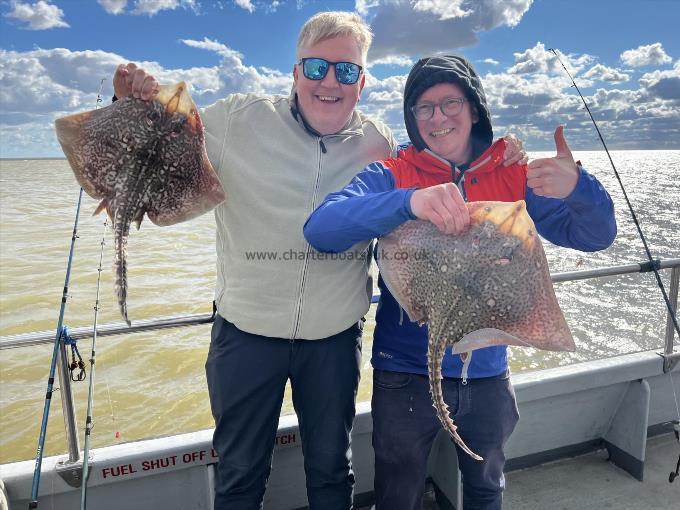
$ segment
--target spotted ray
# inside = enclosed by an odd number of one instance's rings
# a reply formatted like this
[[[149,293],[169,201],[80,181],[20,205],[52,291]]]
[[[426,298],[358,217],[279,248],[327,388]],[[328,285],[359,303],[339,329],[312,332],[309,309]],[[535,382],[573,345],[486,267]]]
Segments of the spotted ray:
[[[471,220],[470,228],[461,235],[443,235],[428,221],[409,221],[380,239],[378,263],[382,277],[390,290],[412,321],[428,324],[428,371],[431,394],[438,418],[456,443],[476,460],[483,459],[468,448],[458,434],[443,398],[441,386],[441,366],[446,347],[451,346],[454,353],[463,353],[493,345],[516,345],[556,351],[574,351],[575,344],[555,296],[543,247],[523,201],[513,202],[476,202],[467,204]]]
[[[58,139],[79,183],[89,196],[101,201],[94,214],[106,209],[111,219],[114,232],[114,264],[116,292],[121,312],[126,322],[130,325],[127,312],[127,241],[131,223],[135,222],[138,229],[146,213],[155,225],[165,226],[188,220],[209,211],[225,199],[225,194],[207,156],[201,119],[183,81],[174,85],[161,87],[152,100],[146,101],[130,97],[118,101],[107,107],[57,119],[55,124]]]

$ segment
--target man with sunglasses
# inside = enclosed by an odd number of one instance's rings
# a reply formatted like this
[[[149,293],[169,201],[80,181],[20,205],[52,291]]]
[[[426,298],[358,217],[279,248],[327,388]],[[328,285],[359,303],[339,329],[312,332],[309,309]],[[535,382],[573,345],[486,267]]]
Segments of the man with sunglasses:
[[[298,415],[309,505],[312,510],[348,510],[352,505],[354,478],[351,463],[350,440],[360,369],[362,318],[370,305],[371,285],[367,286],[370,240],[358,245],[355,259],[320,259],[303,238],[302,227],[307,216],[326,194],[345,185],[366,164],[394,153],[396,147],[389,129],[354,110],[365,82],[364,69],[372,33],[358,15],[346,12],[324,12],[311,17],[301,29],[293,71],[294,85],[290,95],[275,97],[250,94],[233,94],[201,111],[208,154],[226,192],[227,200],[216,209],[217,237],[217,279],[215,302],[217,310],[206,367],[209,395],[216,426],[213,442],[219,457],[215,499],[215,510],[252,510],[261,508],[270,467],[286,381],[290,380],[294,408]],[[114,77],[115,95],[151,99],[158,85],[155,78],[133,64],[119,67]]]
[[[524,200],[539,233],[553,243],[587,252],[608,248],[617,233],[612,200],[599,182],[574,161],[560,127],[555,132],[557,157],[503,165],[506,140],[493,141],[491,118],[481,80],[467,59],[450,54],[421,59],[414,65],[406,81],[404,95],[404,119],[411,143],[401,147],[397,157],[372,163],[340,191],[330,194],[305,224],[305,236],[314,247],[324,252],[339,252],[366,240],[384,235],[408,220],[420,219],[432,222],[445,234],[456,234],[468,227],[470,221],[465,201],[496,200],[509,201]],[[376,510],[420,510],[427,472],[427,461],[433,441],[442,428],[434,410],[429,393],[427,359],[428,329],[410,321],[380,277],[381,296],[376,315],[372,362],[374,368],[372,406]],[[476,461],[456,445],[463,482],[463,506],[465,510],[498,510],[502,507],[504,447],[519,418],[509,374],[506,345],[479,349],[462,356],[446,352],[442,365],[444,399],[465,443],[485,460]]]

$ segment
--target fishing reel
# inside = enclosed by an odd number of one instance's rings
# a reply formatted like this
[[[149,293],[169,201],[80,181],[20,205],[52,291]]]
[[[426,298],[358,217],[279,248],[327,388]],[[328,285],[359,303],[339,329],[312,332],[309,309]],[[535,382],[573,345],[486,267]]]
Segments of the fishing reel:
[[[80,382],[84,380],[86,375],[85,365],[81,357],[79,360],[74,359],[76,354],[72,353],[73,359],[69,366],[70,375],[72,382]],[[79,358],[81,356],[78,354]]]
[[[71,347],[71,362],[69,366],[70,377],[73,382],[82,382],[86,377],[85,365],[77,347],[77,343],[75,339],[70,336],[68,332],[68,327],[64,326],[61,331],[61,339],[65,345]]]

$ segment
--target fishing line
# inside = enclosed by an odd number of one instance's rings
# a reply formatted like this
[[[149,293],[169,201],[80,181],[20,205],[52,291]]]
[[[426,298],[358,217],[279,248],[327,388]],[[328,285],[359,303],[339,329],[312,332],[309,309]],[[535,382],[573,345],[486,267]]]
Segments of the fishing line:
[[[96,290],[96,296],[94,310],[94,317],[92,343],[90,363],[90,373],[88,393],[88,398],[84,439],[83,463],[81,487],[81,510],[85,510],[87,506],[87,489],[89,477],[89,455],[91,431],[93,427],[92,416],[95,367],[96,353],[95,348],[97,336],[97,323],[99,307],[99,300],[103,255],[105,243],[105,236],[108,222],[105,218],[104,225],[104,232],[102,236]]]
[[[658,285],[663,295],[664,300],[678,336],[680,337],[680,328],[678,324],[677,318],[658,271],[659,265],[659,261],[653,259],[646,240],[634,210],[626,192],[624,185],[616,168],[597,124],[580,90],[566,67],[560,58],[556,49],[550,48],[549,50],[554,54],[558,61],[565,71],[579,95],[597,132],[599,138],[605,150],[620,186],[625,200],[644,247],[648,260],[646,271],[653,271]],[[669,375],[673,392],[674,399],[678,416],[678,420],[673,423],[675,436],[680,440],[679,432],[680,430],[680,410],[670,370]],[[680,456],[679,456],[676,470],[670,474],[668,481],[672,483],[677,476],[680,468]]]
[[[47,385],[46,394],[40,430],[31,490],[31,496],[28,506],[29,510],[38,508],[38,496],[42,462],[43,458],[48,421],[51,401],[54,390],[54,383],[57,360],[59,356],[59,349],[64,333],[64,328],[63,326],[66,304],[68,297],[68,289],[75,245],[75,242],[78,237],[78,224],[83,194],[83,190],[81,186],[79,193],[75,216],[63,290],[60,307],[58,322]],[[101,95],[104,81],[102,78],[96,102],[97,102],[97,109],[102,101]]]
[[[531,96],[531,101],[528,107],[527,112],[524,118],[527,119],[534,116],[535,112],[533,111],[535,107],[537,93],[535,91]],[[530,127],[529,123],[525,121],[525,125],[527,125],[527,129],[525,130],[518,126],[518,130],[521,132],[524,139],[528,139],[530,135]]]
[[[599,138],[604,148],[622,191],[625,200],[644,247],[648,259],[647,270],[653,271],[658,285],[663,295],[664,300],[678,336],[680,337],[680,327],[678,324],[677,318],[658,271],[659,265],[659,261],[653,259],[645,237],[619,174],[596,122],[583,95],[566,67],[558,55],[557,50],[553,48],[549,48],[565,71],[579,95],[597,132]]]
[[[110,392],[110,387],[107,380],[105,380],[106,389],[107,393],[108,401],[110,408],[111,417],[111,421],[113,425],[114,431],[114,439],[120,439],[120,432],[117,428],[116,418],[114,412],[113,403]]]

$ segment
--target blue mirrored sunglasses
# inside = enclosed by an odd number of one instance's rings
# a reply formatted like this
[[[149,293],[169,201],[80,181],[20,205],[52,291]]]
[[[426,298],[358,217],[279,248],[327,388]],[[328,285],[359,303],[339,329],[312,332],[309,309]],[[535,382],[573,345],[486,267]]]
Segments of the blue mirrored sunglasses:
[[[337,81],[342,84],[349,85],[355,84],[358,80],[362,71],[362,66],[351,62],[331,62],[321,58],[303,58],[297,63],[302,65],[303,73],[306,78],[317,81],[324,79],[328,72],[329,67],[333,65],[335,69],[335,76]]]

